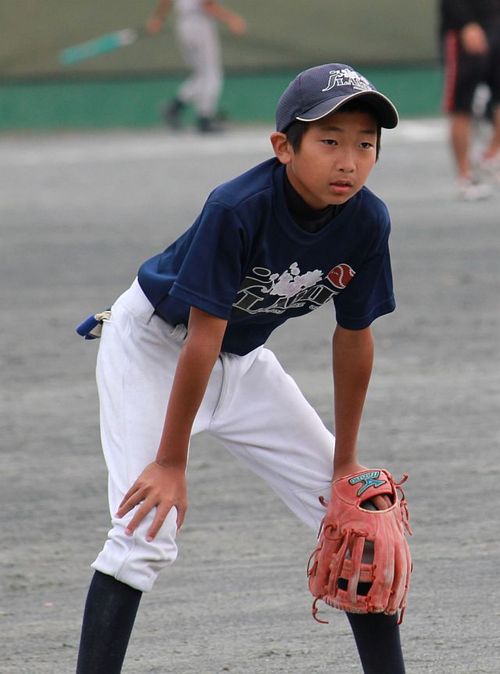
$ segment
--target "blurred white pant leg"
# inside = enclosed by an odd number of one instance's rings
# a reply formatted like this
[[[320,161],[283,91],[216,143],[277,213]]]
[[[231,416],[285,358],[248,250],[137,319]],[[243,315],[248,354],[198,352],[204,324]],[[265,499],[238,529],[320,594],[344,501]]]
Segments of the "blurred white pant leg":
[[[177,24],[177,31],[184,59],[192,70],[192,74],[181,86],[178,92],[178,96],[182,101],[193,104],[196,108],[198,115],[204,117],[213,117],[216,113],[223,82],[223,73],[219,39],[216,24],[210,17],[187,16],[180,19]]]

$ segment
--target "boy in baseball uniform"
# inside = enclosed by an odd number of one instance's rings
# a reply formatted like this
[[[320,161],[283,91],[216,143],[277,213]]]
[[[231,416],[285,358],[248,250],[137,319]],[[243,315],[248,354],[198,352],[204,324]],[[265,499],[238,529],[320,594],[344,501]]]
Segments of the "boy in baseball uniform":
[[[103,322],[97,367],[102,443],[109,475],[110,533],[92,566],[95,571],[86,601],[77,670],[78,674],[110,674],[120,672],[142,593],[151,590],[160,571],[177,559],[177,535],[187,510],[186,473],[190,438],[201,430],[214,436],[242,463],[265,480],[300,520],[317,531],[325,510],[318,497],[329,494],[332,480],[364,469],[357,452],[357,438],[373,360],[372,321],[395,310],[389,249],[390,218],[385,204],[364,185],[379,155],[381,128],[394,128],[399,120],[394,104],[349,65],[333,63],[311,68],[299,74],[283,93],[276,108],[276,131],[269,137],[275,156],[214,189],[194,223],[164,251],[145,261],[131,287],[118,298]],[[337,318],[332,340],[335,439],[264,342],[276,327],[320,307],[329,302]],[[348,614],[365,674],[402,674],[404,670],[397,616]]]

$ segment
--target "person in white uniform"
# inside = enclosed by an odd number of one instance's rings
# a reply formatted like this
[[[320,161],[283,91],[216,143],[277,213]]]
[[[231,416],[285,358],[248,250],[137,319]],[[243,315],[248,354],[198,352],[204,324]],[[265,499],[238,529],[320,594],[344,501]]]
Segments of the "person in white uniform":
[[[183,58],[192,71],[190,76],[183,82],[174,99],[165,109],[165,121],[173,128],[180,128],[182,114],[188,105],[192,105],[196,109],[198,130],[203,133],[221,130],[216,122],[216,118],[223,82],[223,71],[220,44],[217,27],[218,21],[226,25],[233,34],[240,35],[246,31],[246,22],[240,15],[211,0],[160,0],[147,24],[148,31],[152,34],[159,32],[169,11],[174,8],[176,18],[176,30]]]

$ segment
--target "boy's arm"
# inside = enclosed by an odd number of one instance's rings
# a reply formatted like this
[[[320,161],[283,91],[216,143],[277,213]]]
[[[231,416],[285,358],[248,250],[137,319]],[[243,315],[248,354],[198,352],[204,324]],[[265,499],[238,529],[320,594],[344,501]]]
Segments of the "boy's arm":
[[[360,330],[350,330],[337,326],[333,338],[334,415],[335,441],[334,470],[334,479],[362,470],[364,467],[359,464],[357,456],[357,441],[364,403],[372,371],[374,346],[372,333],[370,327]]]
[[[155,461],[147,466],[124,497],[117,512],[117,517],[122,517],[139,503],[142,503],[127,528],[127,533],[131,534],[142,520],[152,509],[156,508],[154,520],[148,532],[148,539],[154,538],[171,508],[175,506],[178,512],[177,523],[178,529],[182,524],[187,507],[187,492],[185,476],[189,443],[193,422],[206,390],[210,375],[220,352],[227,321],[208,314],[198,309],[191,308],[187,335],[180,354],[166,412],[164,426]]]
[[[348,330],[337,325],[333,338],[334,411],[335,441],[333,480],[366,469],[357,460],[357,440],[364,404],[373,366],[374,345],[372,332],[370,327],[360,330]],[[384,495],[371,498],[377,509],[385,509],[391,505],[389,497]]]
[[[170,10],[172,5],[172,0],[159,0],[154,11],[149,19],[146,24],[147,30],[152,34],[158,33],[161,29],[164,22],[165,18]]]
[[[203,6],[205,11],[219,21],[227,26],[231,32],[238,35],[243,34],[246,30],[246,21],[238,14],[226,8],[214,0],[204,0]]]

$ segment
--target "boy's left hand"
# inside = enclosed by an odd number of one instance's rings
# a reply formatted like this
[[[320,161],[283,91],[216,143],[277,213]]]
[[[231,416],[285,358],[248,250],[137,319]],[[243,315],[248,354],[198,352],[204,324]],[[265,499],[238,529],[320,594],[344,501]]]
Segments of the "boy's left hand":
[[[334,473],[332,479],[332,483],[337,479],[361,472],[369,471],[369,468],[360,464],[356,460],[348,463],[343,464],[334,467]],[[379,510],[384,510],[391,506],[391,499],[386,495],[375,495],[370,499],[378,511]]]

